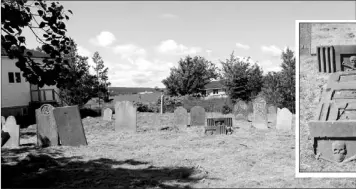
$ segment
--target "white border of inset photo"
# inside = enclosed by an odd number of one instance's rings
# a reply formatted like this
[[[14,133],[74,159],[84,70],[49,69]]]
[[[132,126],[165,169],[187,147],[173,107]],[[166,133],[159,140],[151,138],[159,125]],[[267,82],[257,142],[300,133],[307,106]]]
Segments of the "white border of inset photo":
[[[300,158],[299,138],[300,140],[299,131],[299,115],[300,111],[299,106],[299,65],[299,38],[300,40],[299,31],[299,24],[302,23],[356,23],[356,20],[296,20],[295,24],[295,28],[296,58],[297,65],[296,68],[296,119],[296,125],[295,129],[296,135],[296,149],[295,159],[296,165],[296,177],[299,178],[356,178],[356,171],[355,173],[351,173],[331,172],[325,173],[319,172],[321,173],[311,172],[299,172],[300,170]]]

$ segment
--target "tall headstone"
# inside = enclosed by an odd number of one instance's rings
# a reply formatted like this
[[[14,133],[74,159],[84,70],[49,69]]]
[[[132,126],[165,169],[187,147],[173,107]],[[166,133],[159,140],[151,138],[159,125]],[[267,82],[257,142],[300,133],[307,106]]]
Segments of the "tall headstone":
[[[233,114],[234,112],[235,119],[240,120],[238,119],[247,120],[248,114],[249,113],[248,110],[248,105],[243,101],[242,100],[238,101],[234,106],[234,109]]]
[[[264,98],[259,96],[259,97],[256,98],[253,103],[253,126],[258,129],[268,129],[268,124],[267,111],[266,102]]]
[[[184,107],[180,106],[181,107],[177,107],[174,112],[174,124],[179,127],[186,127],[188,124],[188,115],[187,111]]]
[[[161,100],[160,109],[160,113],[163,114],[163,110],[164,100],[164,95],[161,95]]]
[[[10,148],[19,147],[20,143],[20,127],[21,126],[17,125],[16,120],[14,116],[9,116],[6,120],[6,121],[3,127],[3,131],[9,133],[10,137],[4,145],[3,147],[6,148]]]
[[[37,133],[37,145],[41,147],[56,146],[60,143],[59,142],[57,126],[53,113],[54,108],[52,105],[48,104],[44,104],[38,109],[36,109],[36,113]]]
[[[281,130],[291,130],[292,126],[292,113],[286,108],[282,108],[278,113],[277,118],[277,122],[276,129]]]
[[[273,126],[275,126],[277,118],[277,107],[276,107],[272,105],[270,106],[268,106],[268,121],[272,123]]]
[[[121,102],[116,102],[115,107],[115,131],[121,131],[136,132],[137,130],[137,108],[132,102],[128,101],[119,101]]]
[[[78,106],[67,106],[63,107],[59,107],[54,109],[53,112],[55,120],[57,124],[57,127],[61,145],[68,146],[74,146],[87,145],[87,142],[82,122],[80,115],[79,108]]]
[[[103,120],[107,121],[111,121],[112,119],[112,110],[110,108],[106,108],[103,112]]]
[[[199,106],[195,106],[191,108],[190,113],[190,125],[193,126],[205,126],[205,120],[206,116],[205,109],[203,107]]]

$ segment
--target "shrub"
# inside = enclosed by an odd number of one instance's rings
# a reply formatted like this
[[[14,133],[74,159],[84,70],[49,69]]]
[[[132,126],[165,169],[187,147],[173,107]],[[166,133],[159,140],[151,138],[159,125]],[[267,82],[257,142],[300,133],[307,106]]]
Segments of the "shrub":
[[[221,112],[223,114],[228,114],[232,112],[232,109],[226,104],[222,107]]]
[[[80,114],[81,118],[84,118],[89,116],[92,117],[97,117],[101,116],[101,109],[97,108],[93,109],[87,108],[83,108],[81,109],[80,110]]]

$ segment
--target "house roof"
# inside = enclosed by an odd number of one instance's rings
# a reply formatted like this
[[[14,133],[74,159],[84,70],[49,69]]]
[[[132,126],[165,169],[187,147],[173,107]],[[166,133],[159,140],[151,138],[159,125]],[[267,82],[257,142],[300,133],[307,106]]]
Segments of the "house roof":
[[[217,80],[219,81],[212,81],[204,86],[204,90],[211,89],[225,88],[225,86],[223,85],[221,80]]]
[[[48,58],[51,56],[45,53],[40,52],[35,50],[28,49],[24,51],[26,52],[24,53],[31,52],[32,54],[32,58]],[[6,50],[2,47],[1,48],[1,56],[7,56],[7,54]]]

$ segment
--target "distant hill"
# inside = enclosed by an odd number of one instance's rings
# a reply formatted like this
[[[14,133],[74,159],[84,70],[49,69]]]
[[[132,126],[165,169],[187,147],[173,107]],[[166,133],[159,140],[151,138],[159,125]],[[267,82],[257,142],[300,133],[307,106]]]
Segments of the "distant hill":
[[[143,88],[127,87],[109,87],[109,90],[111,95],[128,94],[136,94],[140,92],[144,92],[146,91],[151,92],[155,92],[155,89],[153,88]],[[162,88],[158,88],[161,90],[162,90]],[[163,90],[165,90],[164,88]],[[112,91],[114,92],[111,92]]]

